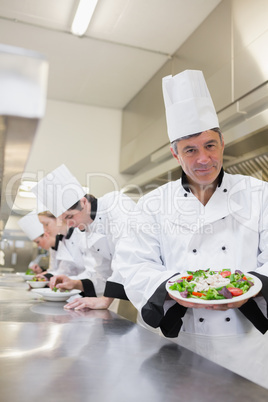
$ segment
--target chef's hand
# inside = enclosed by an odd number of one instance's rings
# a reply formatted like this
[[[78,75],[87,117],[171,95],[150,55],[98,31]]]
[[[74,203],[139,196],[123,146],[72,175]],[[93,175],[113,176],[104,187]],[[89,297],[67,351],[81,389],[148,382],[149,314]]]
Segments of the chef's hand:
[[[42,273],[37,274],[36,277],[39,278],[46,278],[47,279],[44,275],[48,272],[46,271],[42,271]]]
[[[70,302],[63,307],[66,309],[71,309],[80,310],[84,308],[99,310],[107,309],[110,305],[114,299],[103,296],[101,297],[89,297],[77,298]]]
[[[43,272],[42,268],[37,264],[33,264],[30,268],[35,274],[39,274]]]
[[[217,310],[225,311],[229,309],[239,308],[240,307],[248,301],[250,299],[247,299],[242,301],[230,303],[225,304],[213,305],[210,307],[208,307],[208,309]]]
[[[176,298],[170,294],[169,293],[170,298],[174,299],[177,303],[187,308],[203,308],[213,310],[225,311],[232,308],[238,308],[248,301],[248,299],[242,301],[224,304],[209,304],[203,305],[205,304],[192,303],[188,301],[179,299]]]
[[[81,280],[74,280],[65,275],[57,275],[59,276],[54,276],[50,278],[49,286],[51,290],[52,289],[55,287],[59,289],[67,290],[78,289],[81,291],[83,291],[83,285]]]

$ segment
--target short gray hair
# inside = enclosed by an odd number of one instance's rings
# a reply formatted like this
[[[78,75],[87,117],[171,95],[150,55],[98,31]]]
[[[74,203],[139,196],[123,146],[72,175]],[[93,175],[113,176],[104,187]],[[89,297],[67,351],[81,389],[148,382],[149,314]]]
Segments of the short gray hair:
[[[171,141],[171,146],[173,150],[176,155],[178,154],[177,149],[177,144],[180,140],[184,139],[188,139],[197,136],[198,136],[203,132],[198,132],[200,133],[197,133],[182,137],[182,138],[177,139],[172,142]],[[222,134],[220,129],[218,128],[215,128],[211,129],[211,130],[218,133],[219,135],[221,144],[223,143]]]

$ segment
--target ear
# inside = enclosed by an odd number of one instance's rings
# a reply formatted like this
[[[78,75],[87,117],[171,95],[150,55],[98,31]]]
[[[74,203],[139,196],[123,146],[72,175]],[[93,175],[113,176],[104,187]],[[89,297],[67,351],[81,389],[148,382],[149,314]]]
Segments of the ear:
[[[82,197],[81,201],[80,199],[80,204],[83,209],[86,205],[88,201],[87,201],[86,197]]]
[[[180,165],[180,160],[178,156],[174,151],[172,147],[173,146],[170,146],[170,150],[172,154],[172,155],[178,162]]]

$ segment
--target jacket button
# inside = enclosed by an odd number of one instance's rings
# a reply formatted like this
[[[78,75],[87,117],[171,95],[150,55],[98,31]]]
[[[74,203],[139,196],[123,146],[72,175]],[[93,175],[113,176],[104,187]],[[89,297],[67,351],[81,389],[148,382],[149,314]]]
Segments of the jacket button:
[[[192,250],[194,254],[195,253],[198,251],[195,249]]]
[[[228,318],[225,318],[225,321],[229,322],[231,320],[230,317],[226,317]]]
[[[204,318],[199,318],[199,322],[203,322],[204,320]]]
[[[97,249],[97,251],[100,251],[100,249]]]
[[[224,189],[223,192],[227,192],[227,189]]]
[[[223,245],[222,250],[225,251],[226,249],[225,245],[224,247]]]
[[[186,193],[184,193],[184,197],[187,197],[189,195]]]

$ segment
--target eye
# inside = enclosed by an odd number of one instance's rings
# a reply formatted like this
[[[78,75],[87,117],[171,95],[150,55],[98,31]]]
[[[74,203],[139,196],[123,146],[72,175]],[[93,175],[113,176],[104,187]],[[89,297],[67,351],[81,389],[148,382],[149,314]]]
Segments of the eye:
[[[187,149],[186,152],[186,154],[191,154],[196,150],[194,149]]]
[[[215,146],[215,144],[208,144],[207,147],[209,149],[216,147]]]

